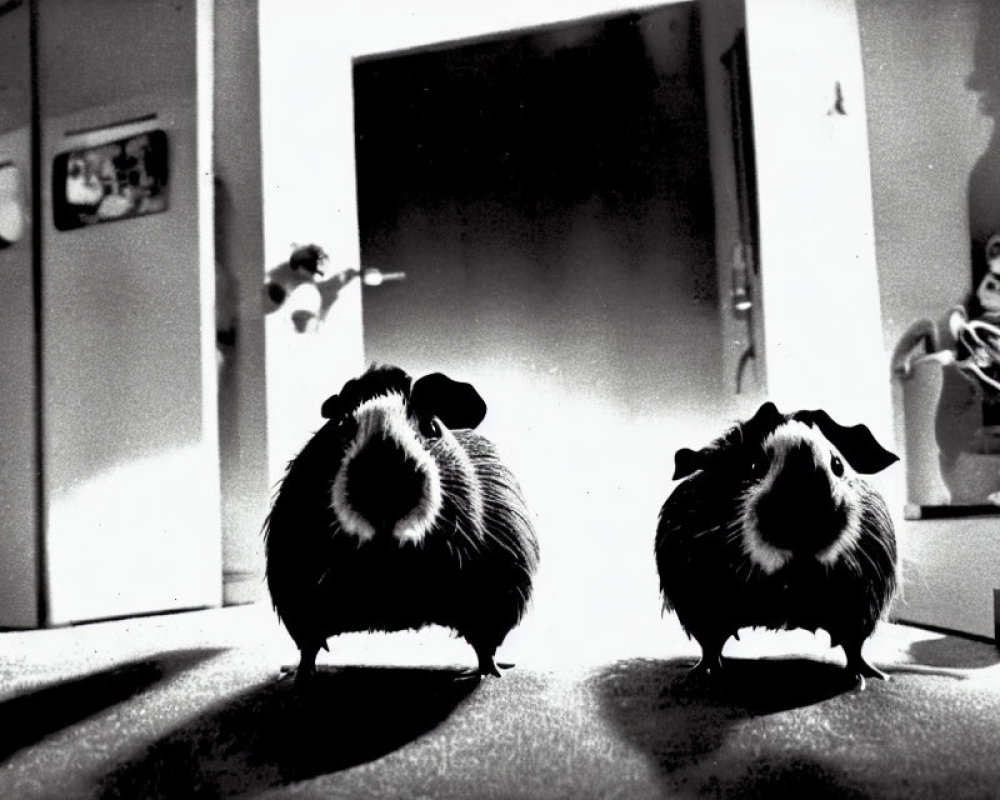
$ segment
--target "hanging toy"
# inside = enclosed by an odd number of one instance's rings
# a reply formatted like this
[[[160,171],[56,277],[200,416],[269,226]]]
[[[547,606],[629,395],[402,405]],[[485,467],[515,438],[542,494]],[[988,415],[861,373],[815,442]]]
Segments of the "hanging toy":
[[[323,267],[329,259],[327,254],[319,245],[310,244],[295,247],[287,261],[270,270],[267,274],[264,287],[264,301],[265,313],[273,313],[284,307],[288,307],[290,317],[297,332],[302,333],[314,330],[325,317],[345,284],[357,275],[356,271],[348,270],[326,278]]]

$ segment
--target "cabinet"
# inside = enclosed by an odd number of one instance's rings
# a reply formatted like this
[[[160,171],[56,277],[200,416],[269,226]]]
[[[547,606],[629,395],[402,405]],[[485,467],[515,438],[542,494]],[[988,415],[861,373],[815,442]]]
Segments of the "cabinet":
[[[4,276],[0,370],[4,372],[0,488],[0,627],[29,627],[219,604],[222,590],[212,217],[211,120],[211,2],[183,0],[167,4],[41,0],[4,4],[0,24],[2,74],[15,77],[0,92],[0,164],[13,164],[22,176],[25,235],[0,251],[0,271]],[[146,171],[163,170],[160,203],[141,205],[143,160],[159,160]],[[57,225],[54,208],[68,198],[82,211],[80,225]],[[102,195],[107,214],[86,205],[84,185]],[[164,146],[152,154],[141,147],[159,137]]]

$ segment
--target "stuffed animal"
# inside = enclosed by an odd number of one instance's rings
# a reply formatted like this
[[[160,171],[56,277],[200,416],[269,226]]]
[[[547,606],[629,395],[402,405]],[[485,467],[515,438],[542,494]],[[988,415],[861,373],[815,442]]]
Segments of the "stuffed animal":
[[[986,403],[1000,401],[1000,232],[990,237],[985,246],[985,259],[987,270],[970,296],[966,304],[954,307],[948,315],[948,329],[955,343],[955,354],[958,367],[980,384],[986,395]]]

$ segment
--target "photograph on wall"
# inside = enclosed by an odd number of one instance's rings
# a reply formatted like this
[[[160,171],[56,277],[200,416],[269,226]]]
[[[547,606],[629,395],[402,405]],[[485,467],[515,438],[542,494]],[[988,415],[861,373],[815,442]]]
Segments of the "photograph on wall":
[[[62,153],[55,158],[53,173],[54,223],[58,230],[71,230],[100,223],[137,217],[164,211],[168,208],[168,172],[167,137],[163,130],[155,130],[96,146]]]

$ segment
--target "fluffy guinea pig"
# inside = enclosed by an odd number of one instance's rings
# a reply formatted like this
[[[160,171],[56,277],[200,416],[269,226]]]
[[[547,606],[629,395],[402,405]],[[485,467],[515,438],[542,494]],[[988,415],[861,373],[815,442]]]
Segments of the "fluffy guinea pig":
[[[417,629],[432,623],[452,628],[473,647],[478,658],[478,674],[499,675],[494,652],[526,611],[538,558],[536,535],[518,484],[489,441],[472,430],[485,418],[486,405],[474,388],[437,372],[414,381],[399,367],[376,366],[346,384],[322,405],[325,422],[287,469],[265,523],[266,579],[275,610],[302,654],[295,680],[301,684],[314,673],[316,655],[329,637],[345,632]]]
[[[702,657],[691,674],[712,676],[723,668],[721,653],[725,642],[743,627],[823,629],[830,635],[833,646],[843,646],[848,668],[862,688],[865,676],[887,677],[863,658],[861,649],[894,595],[897,581],[897,552],[893,525],[884,500],[861,475],[879,472],[899,459],[881,446],[866,426],[841,427],[822,409],[783,415],[768,401],[750,420],[736,425],[701,451],[677,450],[674,479],[681,479],[660,510],[655,543],[655,556],[665,608],[675,612],[684,630],[701,645]]]

